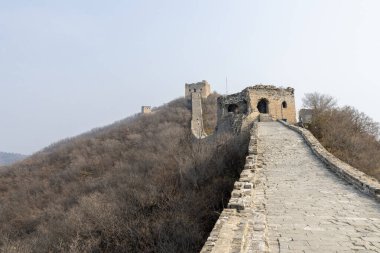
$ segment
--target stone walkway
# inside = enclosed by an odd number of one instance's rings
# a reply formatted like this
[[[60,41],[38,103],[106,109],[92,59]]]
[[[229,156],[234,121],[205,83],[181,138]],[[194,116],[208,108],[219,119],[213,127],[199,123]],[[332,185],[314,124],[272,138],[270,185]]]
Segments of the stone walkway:
[[[271,252],[380,252],[380,204],[351,186],[327,169],[325,165],[315,157],[300,135],[276,122],[269,123],[259,123],[259,137],[260,147],[263,157],[263,172],[267,179],[265,188],[269,248]]]

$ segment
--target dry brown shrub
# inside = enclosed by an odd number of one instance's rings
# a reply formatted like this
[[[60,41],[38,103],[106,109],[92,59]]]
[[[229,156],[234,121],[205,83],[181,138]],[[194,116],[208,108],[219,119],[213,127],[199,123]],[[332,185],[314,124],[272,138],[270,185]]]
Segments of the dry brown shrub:
[[[315,96],[316,92],[311,94],[315,95],[309,104],[313,104],[318,106],[313,107],[313,120],[309,127],[310,131],[317,137],[324,147],[337,157],[364,172],[380,180],[380,144],[379,139],[380,131],[379,124],[365,114],[350,106],[341,107],[341,108],[335,106],[335,99],[330,96],[324,95]],[[325,102],[316,101],[318,98]]]
[[[187,103],[184,99],[178,99],[159,108],[152,115],[137,115],[104,128],[97,129],[77,137],[65,140],[50,146],[21,163],[0,174],[0,227],[0,252],[185,252],[198,252],[202,246],[224,206],[228,201],[233,184],[243,165],[248,138],[244,136],[218,136],[201,141],[194,140],[189,129],[191,115]],[[216,108],[213,104],[214,96],[204,102],[206,115],[215,115],[205,119],[205,124],[212,129],[216,121]]]

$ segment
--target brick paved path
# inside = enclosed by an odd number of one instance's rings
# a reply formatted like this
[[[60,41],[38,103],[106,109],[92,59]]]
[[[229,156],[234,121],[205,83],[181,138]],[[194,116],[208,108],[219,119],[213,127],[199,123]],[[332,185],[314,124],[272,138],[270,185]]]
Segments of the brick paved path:
[[[380,204],[360,192],[328,170],[312,153],[300,135],[276,122],[269,123],[259,123],[259,132],[260,148],[263,153],[263,170],[267,180],[266,185],[268,238],[269,240],[270,252],[380,252]]]

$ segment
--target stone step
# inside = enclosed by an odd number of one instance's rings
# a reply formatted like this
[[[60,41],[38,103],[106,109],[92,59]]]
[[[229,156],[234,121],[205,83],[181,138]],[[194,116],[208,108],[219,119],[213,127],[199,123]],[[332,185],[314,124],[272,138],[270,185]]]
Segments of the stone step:
[[[271,116],[272,115],[261,113],[259,116],[259,121],[262,122],[273,122],[273,120]]]

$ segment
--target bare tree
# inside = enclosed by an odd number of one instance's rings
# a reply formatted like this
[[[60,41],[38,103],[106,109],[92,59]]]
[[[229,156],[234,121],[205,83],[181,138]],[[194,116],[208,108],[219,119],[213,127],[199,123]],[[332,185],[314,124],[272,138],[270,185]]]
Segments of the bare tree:
[[[308,109],[312,109],[318,111],[324,111],[326,110],[335,108],[337,104],[337,102],[335,98],[329,95],[325,94],[321,94],[317,92],[312,92],[314,93],[306,93],[304,98],[302,99],[303,103],[303,106]]]

